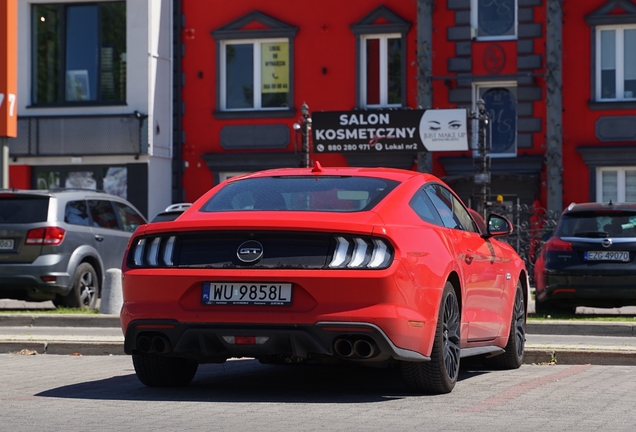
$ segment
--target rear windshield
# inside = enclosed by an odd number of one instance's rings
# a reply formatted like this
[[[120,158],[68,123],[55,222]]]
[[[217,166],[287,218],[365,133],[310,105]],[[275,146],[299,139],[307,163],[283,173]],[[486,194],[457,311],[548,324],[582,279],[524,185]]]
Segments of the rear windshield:
[[[201,211],[208,212],[269,210],[347,212],[363,211],[371,209],[399,184],[395,181],[378,178],[339,176],[284,176],[243,179],[229,183],[219,191],[202,207]]]
[[[49,197],[17,198],[10,198],[0,198],[0,224],[25,224],[43,222],[47,220]]]
[[[560,237],[589,237],[593,238],[612,237],[636,237],[636,213],[624,212],[583,212],[563,215],[557,228],[556,235]]]

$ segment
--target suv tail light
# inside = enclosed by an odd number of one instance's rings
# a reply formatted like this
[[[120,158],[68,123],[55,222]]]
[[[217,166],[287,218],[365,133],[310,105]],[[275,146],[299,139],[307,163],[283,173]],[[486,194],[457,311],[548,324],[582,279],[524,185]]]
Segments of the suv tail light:
[[[25,243],[28,245],[58,245],[62,242],[65,235],[65,230],[59,227],[46,227],[44,228],[39,228],[30,230],[27,234]]]
[[[547,252],[569,252],[573,251],[572,244],[571,242],[564,241],[557,237],[553,237],[547,242],[545,246]]]

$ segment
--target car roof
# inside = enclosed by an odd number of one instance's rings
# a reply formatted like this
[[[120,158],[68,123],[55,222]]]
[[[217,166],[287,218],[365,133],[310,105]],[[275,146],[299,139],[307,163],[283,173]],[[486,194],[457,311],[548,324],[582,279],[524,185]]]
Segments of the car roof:
[[[579,212],[602,211],[632,211],[636,212],[636,203],[632,202],[628,203],[612,203],[611,201],[607,203],[595,203],[591,202],[585,203],[573,203],[569,205],[563,213],[565,214],[570,213]]]
[[[283,168],[266,170],[240,176],[233,177],[228,180],[229,182],[240,179],[251,178],[281,176],[313,176],[317,175],[336,176],[379,177],[400,182],[403,182],[416,176],[421,175],[429,176],[429,174],[408,170],[391,168],[375,167],[371,168],[351,167],[322,167],[317,161],[313,168]],[[430,179],[436,179],[432,175]]]

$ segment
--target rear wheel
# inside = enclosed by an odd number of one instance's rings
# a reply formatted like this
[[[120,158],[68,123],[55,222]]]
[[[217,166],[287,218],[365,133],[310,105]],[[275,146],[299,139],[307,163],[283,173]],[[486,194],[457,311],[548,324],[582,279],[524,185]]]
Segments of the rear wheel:
[[[93,267],[88,263],[81,263],[77,268],[75,273],[73,285],[69,294],[63,298],[63,305],[70,308],[78,308],[95,309],[96,307],[99,289],[97,275]]]
[[[451,392],[457,382],[460,363],[460,312],[457,298],[452,284],[447,282],[443,292],[438,316],[438,320],[430,362],[401,362],[402,377],[405,387],[412,392],[432,394],[442,394]]]
[[[522,365],[525,347],[526,313],[522,284],[518,281],[516,292],[512,316],[508,342],[504,353],[491,358],[484,359],[484,365],[500,369],[514,369],[518,368]]]
[[[151,387],[175,387],[184,386],[190,383],[196,374],[198,368],[198,364],[195,360],[173,357],[167,357],[154,354],[132,354],[133,363],[137,377],[144,385]]]

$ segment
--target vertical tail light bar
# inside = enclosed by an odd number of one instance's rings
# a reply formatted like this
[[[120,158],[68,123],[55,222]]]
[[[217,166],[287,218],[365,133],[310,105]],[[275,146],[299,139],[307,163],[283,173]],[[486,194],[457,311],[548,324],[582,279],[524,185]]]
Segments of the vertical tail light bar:
[[[336,246],[331,260],[328,265],[329,268],[368,269],[381,269],[386,268],[390,265],[393,255],[393,250],[388,242],[382,239],[376,238],[371,239],[359,237],[352,237],[336,236]]]
[[[145,247],[146,239],[142,239],[144,238],[138,240],[136,245],[135,246],[134,254],[133,259],[135,265],[138,266],[142,266],[143,264],[143,258]]]

